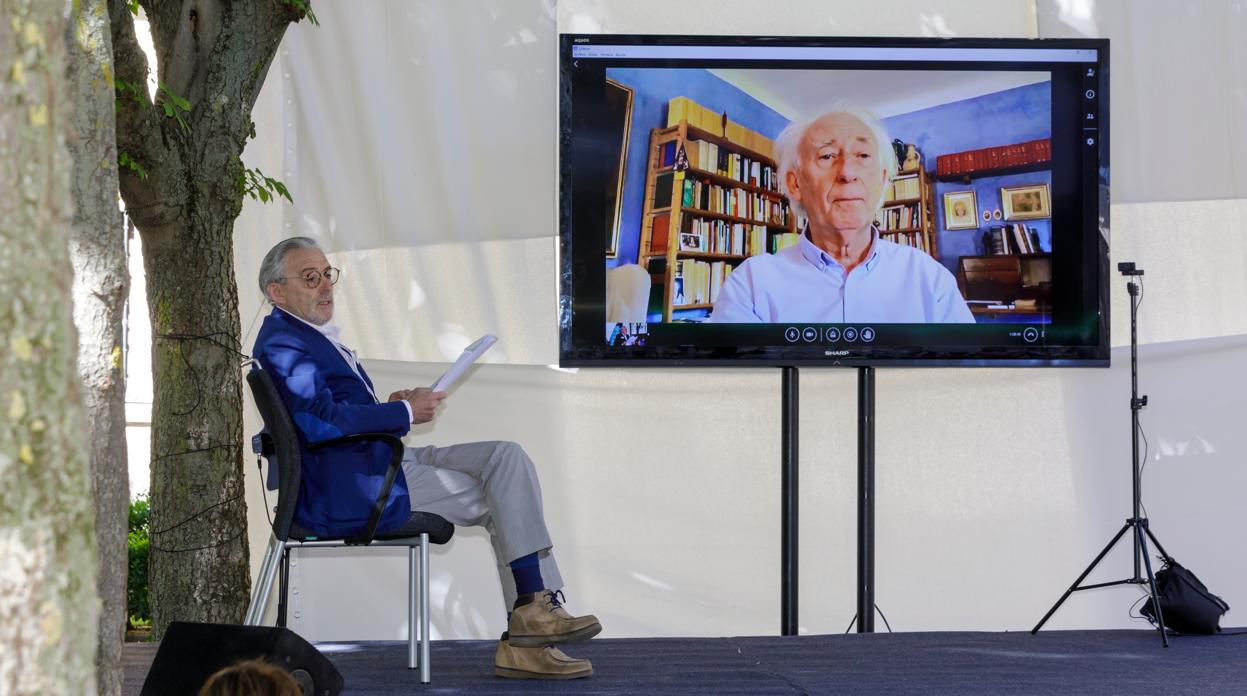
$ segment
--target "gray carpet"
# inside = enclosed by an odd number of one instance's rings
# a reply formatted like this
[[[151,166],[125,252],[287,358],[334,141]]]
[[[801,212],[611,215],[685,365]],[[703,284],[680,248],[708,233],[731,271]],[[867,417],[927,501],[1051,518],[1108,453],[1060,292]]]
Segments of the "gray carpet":
[[[1200,694],[1244,693],[1247,682],[1247,635],[1173,636],[1166,650],[1153,630],[1110,631],[1049,631],[1033,636],[1028,633],[910,633],[783,637],[644,639],[598,639],[566,648],[570,655],[592,659],[596,673],[587,679],[565,682],[529,682],[505,680],[492,676],[493,641],[436,641],[432,647],[433,684],[420,686],[417,673],[406,669],[406,643],[378,642],[326,645],[328,656],[345,678],[345,695],[374,695],[419,692],[451,694],[737,694],[759,696],[774,694]],[[155,653],[155,644],[128,644],[125,653],[125,694],[138,694]]]

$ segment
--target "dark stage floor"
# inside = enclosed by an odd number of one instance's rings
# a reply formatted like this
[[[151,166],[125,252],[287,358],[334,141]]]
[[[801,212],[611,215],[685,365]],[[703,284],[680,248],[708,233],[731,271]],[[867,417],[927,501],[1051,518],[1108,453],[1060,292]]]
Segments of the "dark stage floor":
[[[433,684],[421,686],[416,671],[406,670],[406,643],[392,642],[334,643],[321,646],[345,678],[345,694],[372,695],[419,692],[480,694],[549,693],[602,694],[872,694],[1198,694],[1202,696],[1247,692],[1247,635],[1172,637],[1166,650],[1153,630],[1117,630],[1113,631],[1049,631],[1033,636],[1028,633],[913,633],[699,639],[598,639],[570,647],[568,653],[593,660],[595,676],[570,682],[528,682],[499,679],[492,675],[493,641],[437,641],[432,646]],[[156,649],[156,644],[127,644],[125,654],[125,694],[138,695]]]

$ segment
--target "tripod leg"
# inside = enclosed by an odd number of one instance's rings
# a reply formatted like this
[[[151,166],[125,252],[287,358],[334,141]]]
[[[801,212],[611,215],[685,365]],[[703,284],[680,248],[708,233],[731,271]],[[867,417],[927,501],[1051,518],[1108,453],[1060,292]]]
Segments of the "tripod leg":
[[[1151,540],[1159,552],[1161,557],[1167,561],[1173,560],[1172,559],[1148,527],[1145,527],[1146,534]]]
[[[1136,526],[1136,532],[1147,574],[1151,595],[1151,599],[1162,641],[1164,647],[1169,647],[1159,597],[1147,547],[1147,536],[1151,535],[1142,526]]]
[[[1032,630],[1031,634],[1036,634],[1046,622],[1072,593],[1078,589],[1082,582],[1094,569],[1103,558],[1122,537],[1131,526],[1128,521],[1111,540],[1062,596],[1052,607]]]

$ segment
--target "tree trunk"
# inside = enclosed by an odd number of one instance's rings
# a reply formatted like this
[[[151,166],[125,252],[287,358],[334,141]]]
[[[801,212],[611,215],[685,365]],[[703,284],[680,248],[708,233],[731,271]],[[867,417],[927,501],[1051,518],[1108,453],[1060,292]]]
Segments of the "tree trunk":
[[[118,207],[118,184],[114,108],[115,98],[111,75],[112,51],[106,0],[70,0],[66,5],[67,79],[75,105],[66,140],[72,160],[72,191],[75,208],[69,248],[74,274],[73,294],[74,320],[79,334],[78,373],[82,382],[96,515],[98,579],[98,593],[102,601],[98,627],[97,664],[98,693],[104,696],[121,694],[121,656],[126,620],[127,541],[129,490],[125,432],[124,311],[128,290],[125,230]]]
[[[149,572],[154,633],[162,635],[169,622],[177,620],[217,623],[241,623],[249,600],[250,582],[242,460],[241,373],[238,346],[240,330],[232,253],[232,215],[225,219],[205,213],[191,216],[189,228],[142,236],[148,300],[153,336],[152,360],[154,383],[151,489],[151,552]]]
[[[119,99],[117,147],[145,169],[145,176],[122,170],[119,185],[129,214],[142,237],[153,338],[153,380],[150,586],[154,636],[159,639],[170,621],[240,622],[246,612],[250,580],[242,465],[240,333],[233,262],[232,225],[241,209],[243,165],[239,156],[254,128],[249,114],[288,23],[300,20],[308,10],[305,1],[232,2],[225,0],[139,0],[150,22],[164,104],[150,104],[145,93]],[[108,0],[117,77],[132,85],[146,82],[147,59],[139,48],[127,1]]]
[[[67,239],[69,226],[69,159],[65,149],[64,48],[65,25],[61,3],[0,1],[0,191],[0,474],[0,601],[0,694],[95,693],[95,532],[85,434],[75,363],[77,343],[72,317]]]

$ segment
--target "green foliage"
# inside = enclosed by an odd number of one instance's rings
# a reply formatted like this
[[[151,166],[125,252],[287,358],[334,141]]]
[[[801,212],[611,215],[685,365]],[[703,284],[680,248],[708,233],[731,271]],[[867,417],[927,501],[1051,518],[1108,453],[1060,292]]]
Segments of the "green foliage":
[[[172,92],[164,82],[160,80],[156,103],[162,107],[166,117],[175,119],[184,132],[189,132],[190,128],[182,116],[182,112],[190,113],[190,105],[188,100]]]
[[[136,84],[125,80],[121,78],[114,78],[114,85],[116,94],[115,111],[120,111],[122,101],[129,95],[133,100],[141,106],[146,106],[145,98],[146,92],[142,85]]]
[[[148,577],[149,547],[149,518],[150,514],[149,501],[145,495],[140,495],[131,502],[129,512],[128,558],[127,613],[131,625],[150,622],[151,616]]]
[[[138,16],[139,10],[139,0],[127,0],[127,4],[129,9],[134,16]]]
[[[309,0],[281,0],[282,3],[292,7],[299,11],[302,16],[307,18],[313,25],[319,26],[319,22],[311,8]]]
[[[120,150],[118,152],[118,163],[120,168],[125,169],[129,169],[135,172],[143,180],[147,179],[147,174],[144,168],[127,152]]]
[[[293,204],[292,199],[285,185],[281,182],[265,175],[258,168],[250,169],[243,166],[238,180],[239,190],[243,194],[266,203],[280,195]]]

